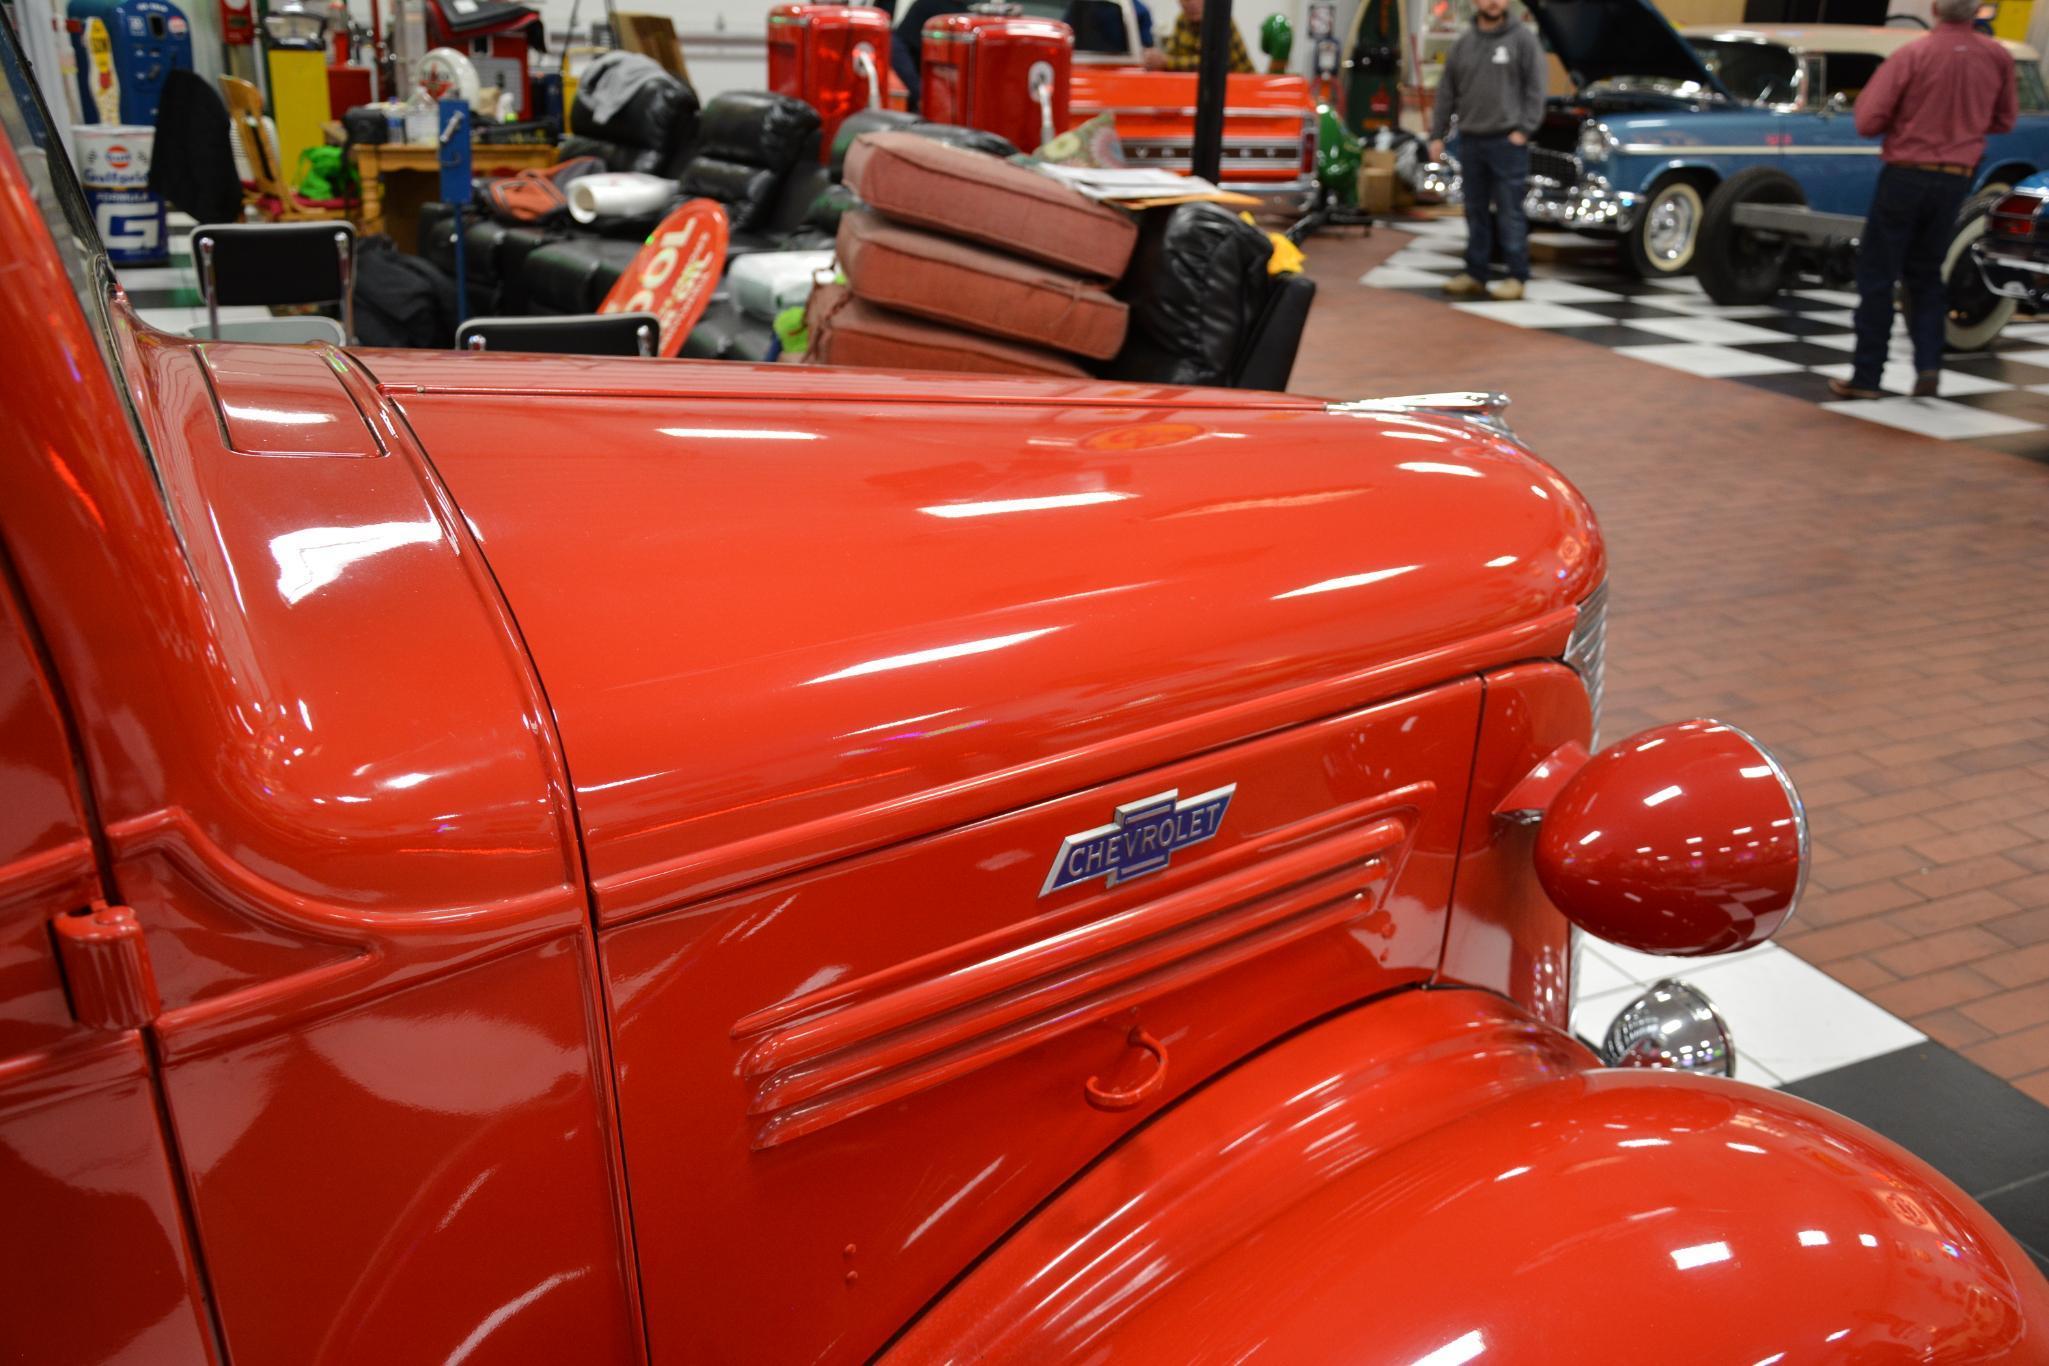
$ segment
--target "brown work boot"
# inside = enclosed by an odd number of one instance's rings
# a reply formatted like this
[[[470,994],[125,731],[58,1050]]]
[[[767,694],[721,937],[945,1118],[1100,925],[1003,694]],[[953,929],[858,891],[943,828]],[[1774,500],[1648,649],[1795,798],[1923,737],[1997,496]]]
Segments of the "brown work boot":
[[[1912,391],[1912,397],[1937,397],[1939,391],[1940,371],[1918,372]]]
[[[1480,281],[1467,273],[1462,272],[1446,282],[1443,287],[1443,293],[1458,298],[1477,298],[1485,292],[1485,288]]]
[[[1883,390],[1863,387],[1847,380],[1830,378],[1828,384],[1829,391],[1838,398],[1848,400],[1875,400],[1884,397]]]
[[[1525,287],[1522,281],[1510,277],[1492,282],[1487,288],[1488,296],[1497,301],[1515,301],[1524,298]]]

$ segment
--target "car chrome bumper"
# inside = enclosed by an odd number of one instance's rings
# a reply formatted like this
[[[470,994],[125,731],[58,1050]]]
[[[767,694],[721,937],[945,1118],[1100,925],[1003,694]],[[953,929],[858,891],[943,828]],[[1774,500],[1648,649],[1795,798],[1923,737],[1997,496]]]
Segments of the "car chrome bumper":
[[[1602,176],[1586,175],[1575,185],[1561,189],[1546,185],[1533,185],[1525,199],[1525,213],[1532,222],[1572,229],[1628,232],[1634,225],[1641,207],[1641,196],[1631,192],[1614,190]]]
[[[2049,306],[2049,262],[1992,253],[1973,245],[1972,255],[1981,277],[1989,290],[1997,296],[2023,301],[2038,312]]]
[[[1462,177],[1456,160],[1448,158],[1441,162],[1426,162],[1420,167],[1414,193],[1419,203],[1457,204],[1462,202]]]
[[[1266,202],[1263,207],[1297,214],[1306,211],[1316,202],[1318,183],[1314,176],[1305,175],[1288,181],[1255,181],[1223,179],[1218,187],[1227,192],[1254,196]]]

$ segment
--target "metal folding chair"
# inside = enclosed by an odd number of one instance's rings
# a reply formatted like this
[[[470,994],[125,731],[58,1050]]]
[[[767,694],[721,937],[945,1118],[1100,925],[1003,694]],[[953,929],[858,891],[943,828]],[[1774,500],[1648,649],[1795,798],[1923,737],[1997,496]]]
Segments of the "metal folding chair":
[[[295,305],[340,302],[344,334],[353,339],[353,292],[356,236],[353,227],[345,222],[310,221],[268,224],[213,224],[197,226],[191,234],[192,251],[208,313],[207,336],[220,340],[219,308],[223,305]]]
[[[490,350],[538,353],[652,357],[656,352],[659,339],[659,321],[653,314],[641,312],[550,317],[487,317],[470,319],[459,326],[456,339],[457,348],[475,351]]]

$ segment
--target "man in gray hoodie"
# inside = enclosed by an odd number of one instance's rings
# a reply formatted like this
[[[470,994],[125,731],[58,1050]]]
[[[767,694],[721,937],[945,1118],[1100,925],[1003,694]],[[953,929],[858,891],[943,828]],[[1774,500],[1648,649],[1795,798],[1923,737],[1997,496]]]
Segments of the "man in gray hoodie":
[[[1473,298],[1484,292],[1496,300],[1521,299],[1529,273],[1525,197],[1529,168],[1529,140],[1537,133],[1544,116],[1547,75],[1545,59],[1536,34],[1507,13],[1509,0],[1475,0],[1475,24],[1458,38],[1447,58],[1435,96],[1430,147],[1432,159],[1444,159],[1444,140],[1456,126],[1468,236],[1466,271],[1446,283],[1446,293]],[[1487,284],[1496,236],[1505,260],[1508,278]]]

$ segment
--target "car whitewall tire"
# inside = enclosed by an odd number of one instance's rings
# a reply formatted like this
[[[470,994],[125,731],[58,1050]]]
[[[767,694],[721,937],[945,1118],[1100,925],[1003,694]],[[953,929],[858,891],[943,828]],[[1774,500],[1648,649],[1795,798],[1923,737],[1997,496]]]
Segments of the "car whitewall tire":
[[[1978,351],[1990,345],[2016,311],[2016,300],[1994,297],[1980,280],[1972,279],[1962,295],[1953,286],[1949,291],[1950,312],[1945,325],[1945,348],[1951,351]],[[1947,285],[1954,280],[1956,270],[1976,272],[1977,268],[1970,256],[1970,246],[1988,231],[1990,208],[2011,190],[2006,184],[1991,184],[1967,201],[1943,260],[1942,277]],[[1967,311],[1960,317],[1960,307]]]
[[[1704,203],[1701,193],[1690,181],[1674,178],[1654,187],[1624,245],[1629,263],[1640,275],[1649,278],[1678,275],[1691,268],[1704,215]]]

